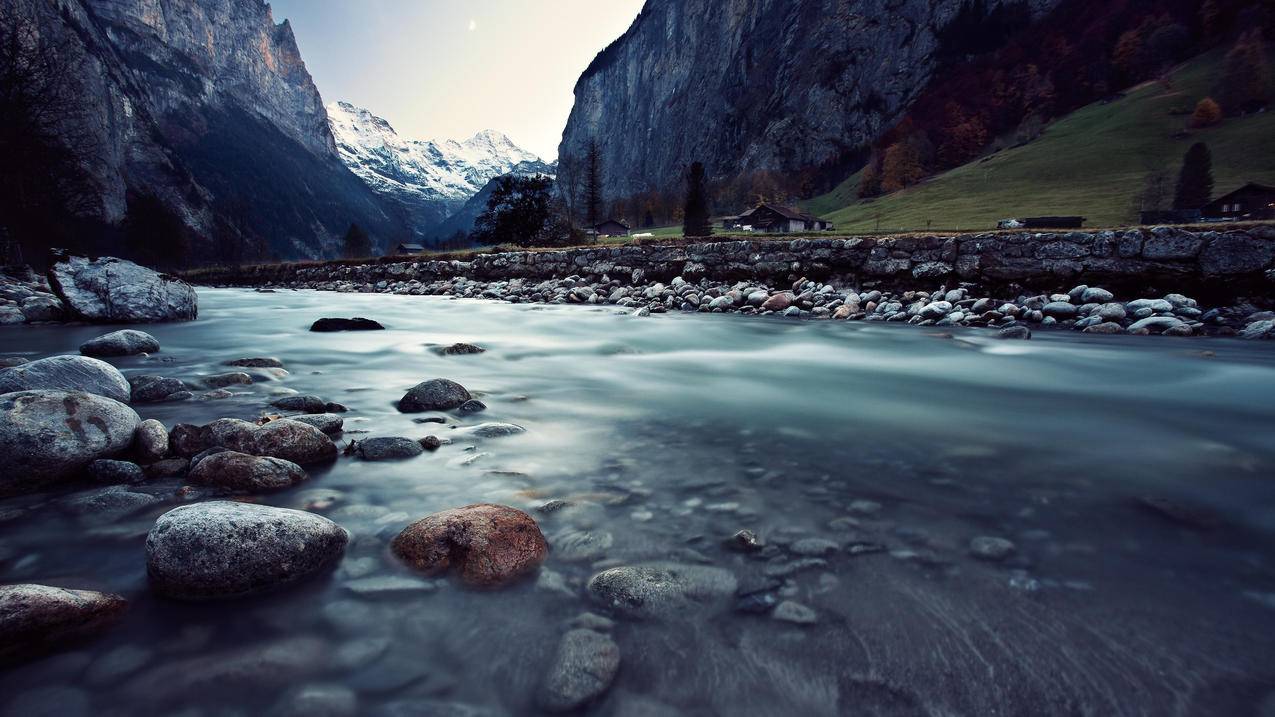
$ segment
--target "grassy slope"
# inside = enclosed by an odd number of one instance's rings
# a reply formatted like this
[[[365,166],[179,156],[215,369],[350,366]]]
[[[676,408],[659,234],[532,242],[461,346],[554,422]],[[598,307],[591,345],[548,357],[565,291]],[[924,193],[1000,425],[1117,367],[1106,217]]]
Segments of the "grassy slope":
[[[934,229],[993,229],[999,219],[1018,216],[1077,215],[1087,216],[1086,226],[1113,226],[1137,222],[1133,204],[1151,167],[1172,166],[1174,174],[1186,149],[1195,141],[1205,141],[1212,150],[1216,197],[1251,180],[1275,185],[1275,111],[1244,118],[1228,119],[1221,124],[1178,139],[1172,136],[1183,128],[1186,118],[1169,114],[1171,108],[1190,106],[1207,94],[1220,68],[1222,51],[1212,52],[1181,67],[1174,73],[1170,89],[1155,81],[1138,86],[1113,103],[1089,105],[1050,125],[1040,138],[1024,146],[1006,150],[939,175],[916,187],[865,203],[854,196],[859,177],[855,174],[829,193],[803,203],[805,209],[835,222],[838,232],[875,230],[894,231],[925,229],[930,220]]]

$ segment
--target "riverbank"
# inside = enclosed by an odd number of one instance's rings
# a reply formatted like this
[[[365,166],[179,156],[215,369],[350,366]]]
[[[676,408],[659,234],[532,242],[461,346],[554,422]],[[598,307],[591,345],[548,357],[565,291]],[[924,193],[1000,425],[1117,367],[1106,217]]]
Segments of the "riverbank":
[[[1007,337],[1025,338],[1033,327],[1071,328],[1096,333],[1240,336],[1265,339],[1275,335],[1275,227],[1255,226],[1226,232],[1200,232],[1170,227],[1097,232],[1025,233],[737,241],[608,247],[478,254],[468,259],[383,261],[375,263],[278,264],[191,272],[187,279],[209,285],[480,298],[522,303],[615,305],[641,314],[674,311],[781,315],[800,318],[907,322],[927,326],[979,326],[995,328]]]

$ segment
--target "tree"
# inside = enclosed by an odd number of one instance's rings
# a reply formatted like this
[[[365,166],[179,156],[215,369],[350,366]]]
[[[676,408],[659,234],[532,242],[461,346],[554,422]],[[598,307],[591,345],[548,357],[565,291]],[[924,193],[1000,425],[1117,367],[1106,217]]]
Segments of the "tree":
[[[1151,168],[1145,177],[1143,189],[1135,199],[1135,208],[1138,212],[1149,211],[1162,211],[1168,209],[1173,198],[1172,175],[1171,171],[1168,167]]]
[[[60,42],[49,39],[57,34],[41,32],[34,21],[19,13],[13,2],[0,5],[0,225],[19,244],[28,260],[39,258],[52,246],[79,248],[84,224],[101,211],[99,188],[87,168],[97,153],[97,136],[88,130],[90,114],[79,79],[84,76],[82,49],[68,32]]]
[[[687,187],[683,215],[683,235],[689,237],[704,237],[712,235],[712,228],[706,186],[704,165],[698,161],[691,164],[686,181]]]
[[[1201,208],[1211,200],[1213,181],[1211,165],[1211,153],[1205,143],[1196,143],[1189,148],[1185,155],[1178,178],[1174,200],[1174,209],[1191,210]]]
[[[881,187],[884,192],[889,193],[897,191],[917,183],[924,178],[921,154],[915,143],[908,140],[903,140],[888,147],[883,158]]]
[[[1225,113],[1232,116],[1243,114],[1252,105],[1264,103],[1268,98],[1271,82],[1271,75],[1267,60],[1262,33],[1257,27],[1240,36],[1233,48],[1226,54],[1222,75],[1214,93]]]
[[[1193,128],[1206,128],[1217,124],[1222,118],[1222,112],[1220,107],[1212,98],[1206,97],[1198,102],[1191,117],[1189,124]]]
[[[565,225],[565,206],[555,207],[552,194],[553,180],[541,175],[525,177],[506,175],[499,178],[489,198],[485,209],[476,220],[470,239],[479,244],[490,245],[510,244],[524,247],[551,245],[565,243],[571,236],[570,227]]]
[[[595,140],[590,140],[586,157],[585,186],[586,221],[589,227],[595,226],[603,220],[601,213],[603,209],[603,173],[599,148]]]
[[[345,234],[342,241],[342,253],[345,258],[364,258],[370,256],[372,252],[372,245],[370,237],[357,223],[352,223]]]
[[[876,197],[881,194],[881,181],[880,160],[875,150],[861,172],[857,193],[860,198]]]

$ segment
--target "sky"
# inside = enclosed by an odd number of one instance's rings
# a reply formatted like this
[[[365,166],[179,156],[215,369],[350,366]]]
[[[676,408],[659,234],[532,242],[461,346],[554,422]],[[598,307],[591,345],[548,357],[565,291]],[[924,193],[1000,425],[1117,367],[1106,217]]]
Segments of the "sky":
[[[326,103],[345,100],[387,119],[405,139],[466,139],[482,129],[495,129],[508,135],[516,144],[548,161],[554,159],[572,103],[574,83],[596,54],[626,30],[641,8],[642,0],[327,0],[270,0],[275,21],[290,20],[304,59]]]

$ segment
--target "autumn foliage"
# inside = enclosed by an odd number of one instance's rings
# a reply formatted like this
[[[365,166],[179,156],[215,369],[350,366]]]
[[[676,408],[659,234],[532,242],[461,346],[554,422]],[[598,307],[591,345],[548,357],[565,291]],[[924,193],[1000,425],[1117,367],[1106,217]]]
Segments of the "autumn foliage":
[[[1191,128],[1205,128],[1215,125],[1221,121],[1222,117],[1222,111],[1219,105],[1211,98],[1206,97],[1198,102],[1191,117],[1190,124]]]

